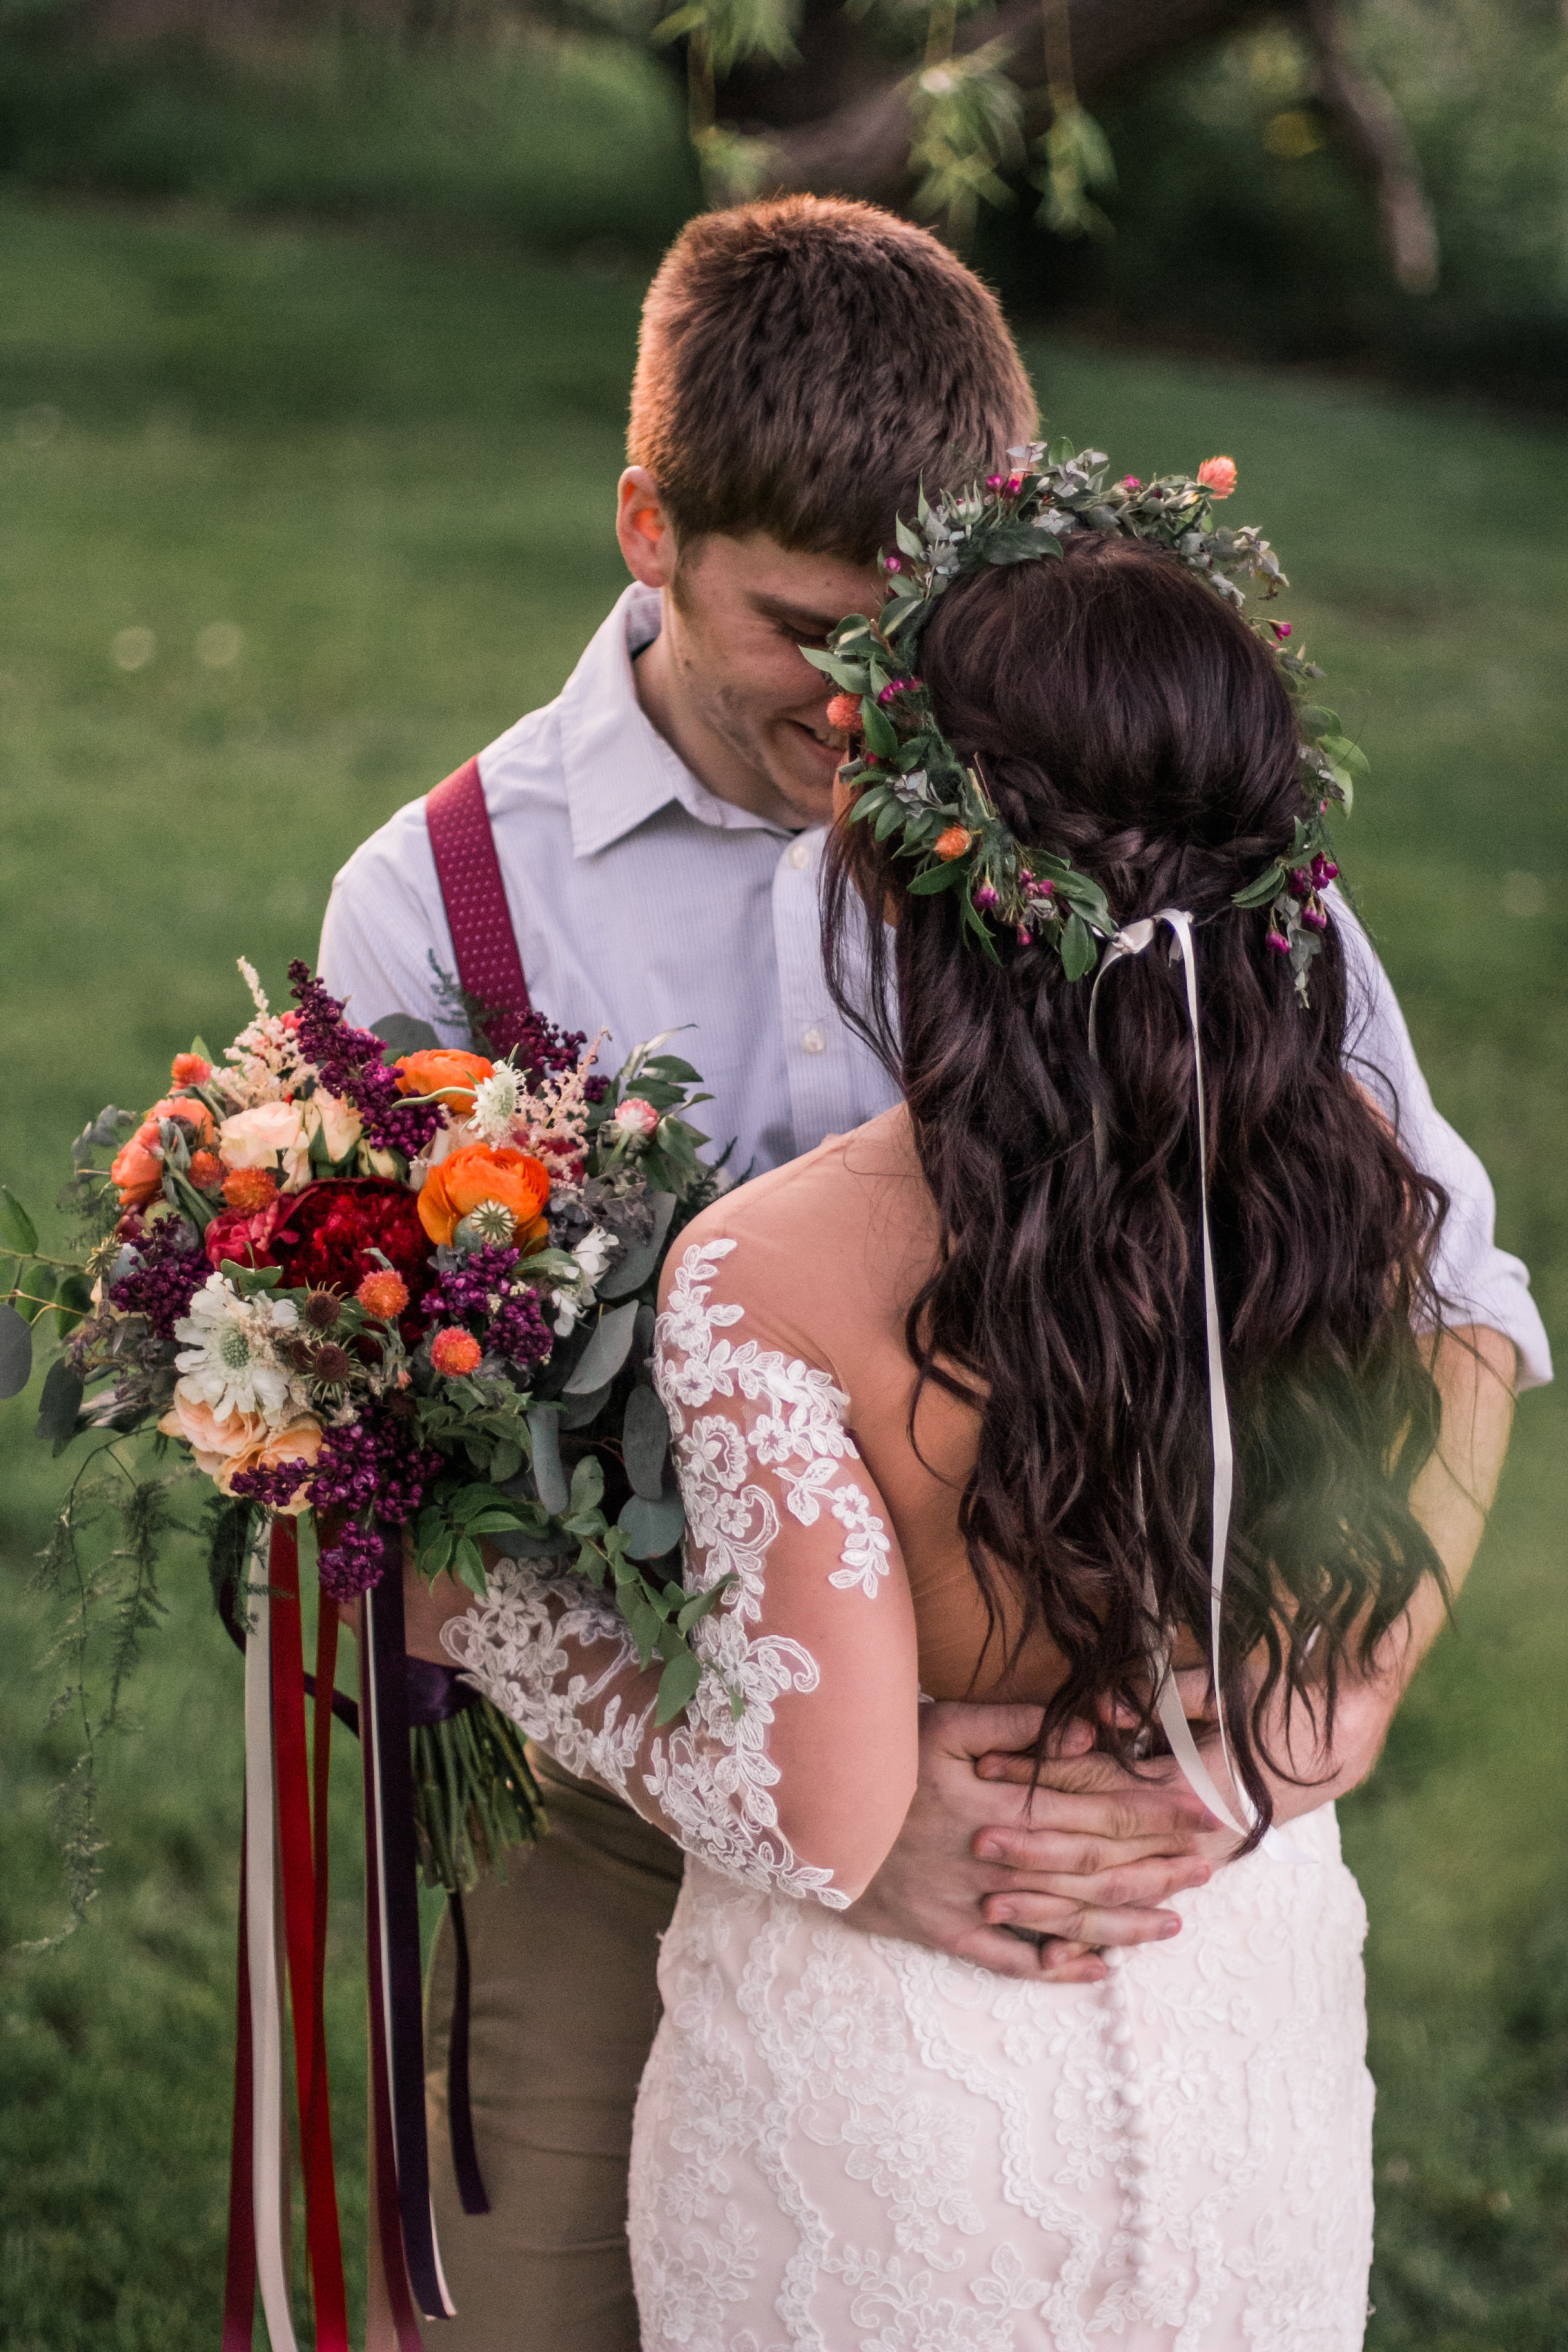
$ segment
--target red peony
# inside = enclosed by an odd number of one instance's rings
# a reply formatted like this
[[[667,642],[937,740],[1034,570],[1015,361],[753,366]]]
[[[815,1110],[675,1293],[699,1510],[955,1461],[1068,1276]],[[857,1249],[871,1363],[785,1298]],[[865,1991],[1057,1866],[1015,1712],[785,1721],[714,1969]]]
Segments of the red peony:
[[[370,1251],[381,1251],[407,1286],[411,1310],[398,1320],[405,1344],[416,1344],[423,1329],[416,1308],[436,1276],[430,1264],[431,1242],[420,1220],[416,1195],[392,1181],[343,1179],[313,1183],[286,1207],[286,1213],[270,1240],[271,1262],[282,1265],[288,1286],[331,1290],[345,1297],[353,1295],[366,1276],[383,1270]]]

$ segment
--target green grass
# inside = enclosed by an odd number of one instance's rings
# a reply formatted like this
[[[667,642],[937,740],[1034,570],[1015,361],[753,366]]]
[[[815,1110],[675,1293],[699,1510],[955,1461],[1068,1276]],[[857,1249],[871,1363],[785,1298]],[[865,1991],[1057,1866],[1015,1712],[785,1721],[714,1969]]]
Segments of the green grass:
[[[329,236],[40,209],[0,208],[0,1175],[41,1211],[54,1196],[69,1137],[105,1100],[152,1100],[173,1047],[243,1017],[233,956],[247,951],[277,987],[288,955],[310,950],[331,874],[367,830],[557,687],[621,583],[610,509],[636,323],[636,286],[557,267],[416,252]],[[1095,439],[1140,473],[1227,449],[1242,467],[1238,513],[1262,519],[1302,586],[1289,606],[1374,762],[1350,860],[1442,1105],[1482,1150],[1498,1182],[1503,1238],[1527,1255],[1558,1336],[1568,1323],[1568,1127],[1563,1112],[1565,807],[1554,724],[1566,607],[1563,442],[1549,432],[1286,375],[1247,374],[1058,348],[1030,350],[1053,426]],[[1380,2083],[1376,2352],[1543,2352],[1563,2343],[1568,2200],[1568,1787],[1563,1734],[1568,1649],[1554,1484],[1568,1418],[1550,1395],[1527,1400],[1501,1503],[1461,1613],[1407,1704],[1372,1788],[1344,1809],[1347,1843],[1369,1900],[1373,2065]],[[170,1613],[134,1694],[143,1729],[103,1752],[104,1884],[90,1926],[51,1957],[0,1972],[0,2342],[11,2352],[192,2352],[215,2341],[220,2285],[239,1774],[238,1673],[188,1547],[166,1563]],[[45,1612],[25,1585],[59,1470],[33,1454],[25,1400],[0,1412],[0,1685],[5,1711],[0,1945],[49,1932],[62,1914],[46,1793],[73,1752],[66,1725],[46,1731]],[[351,2242],[363,2197],[356,2151],[363,2103],[352,1766],[340,1762],[333,2084]],[[216,622],[243,633],[237,660],[206,667],[196,643]],[[110,650],[122,630],[152,630],[155,656],[125,672]]]

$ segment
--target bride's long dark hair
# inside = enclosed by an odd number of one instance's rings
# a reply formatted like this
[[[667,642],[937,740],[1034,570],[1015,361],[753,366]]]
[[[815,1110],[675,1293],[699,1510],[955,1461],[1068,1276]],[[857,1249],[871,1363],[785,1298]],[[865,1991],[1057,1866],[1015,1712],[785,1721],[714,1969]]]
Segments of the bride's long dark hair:
[[[1427,1265],[1446,1199],[1414,1166],[1346,1070],[1347,973],[1333,929],[1311,969],[1310,1009],[1233,893],[1289,846],[1302,790],[1300,737],[1274,659],[1221,599],[1162,551],[1085,533],[1058,560],[979,570],[946,592],[923,634],[920,662],[950,741],[980,768],[1005,820],[1023,842],[1059,850],[1101,883],[1121,922],[1178,906],[1195,919],[1210,1158],[1210,1203],[1237,1463],[1224,1609],[1224,1704],[1239,1775],[1266,1825],[1263,1717],[1282,1679],[1331,1724],[1335,1689],[1441,1565],[1408,1507],[1412,1482],[1437,1440],[1439,1400],[1412,1321],[1436,1319]],[[900,1077],[941,1226],[941,1256],[907,1317],[918,1379],[978,1408],[979,1444],[959,1520],[995,1630],[1002,1579],[1064,1654],[1068,1671],[1043,1729],[1120,1698],[1150,1731],[1147,1660],[1157,1630],[1189,1629],[1207,1656],[1211,1457],[1202,1298],[1194,1083],[1181,971],[1158,945],[1107,977],[1097,1013],[1100,1066],[1088,1054],[1089,981],[1068,983],[1051,948],[1002,944],[1000,970],[962,938],[952,894],[909,897],[900,866],[861,825],[841,824],[832,838],[824,919],[827,966],[840,1006]],[[1099,1100],[1110,1149],[1098,1172],[1090,1120]],[[1130,1756],[1135,1729],[1105,1735]]]

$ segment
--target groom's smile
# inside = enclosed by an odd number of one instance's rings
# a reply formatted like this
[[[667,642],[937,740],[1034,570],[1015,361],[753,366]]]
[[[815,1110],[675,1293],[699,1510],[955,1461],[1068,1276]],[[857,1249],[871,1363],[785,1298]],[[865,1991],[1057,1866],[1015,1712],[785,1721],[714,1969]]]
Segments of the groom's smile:
[[[714,533],[678,549],[650,475],[634,467],[623,477],[618,526],[621,546],[635,576],[663,594],[663,628],[637,661],[637,695],[647,716],[704,785],[721,798],[789,828],[826,823],[832,813],[832,781],[843,754],[825,719],[830,686],[802,656],[801,646],[823,643],[834,625],[852,611],[876,612],[881,600],[875,570],[837,556],[785,547],[766,532]]]

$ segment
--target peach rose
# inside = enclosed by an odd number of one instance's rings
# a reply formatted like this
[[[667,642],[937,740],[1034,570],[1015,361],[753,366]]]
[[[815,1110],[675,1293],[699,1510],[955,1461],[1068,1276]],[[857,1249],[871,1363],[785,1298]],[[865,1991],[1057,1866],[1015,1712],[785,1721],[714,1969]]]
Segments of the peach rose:
[[[260,1104],[225,1118],[218,1131],[223,1160],[229,1168],[275,1169],[280,1155],[303,1150],[309,1141],[300,1107],[293,1102],[276,1101]]]
[[[456,1150],[430,1171],[417,1197],[418,1213],[426,1231],[437,1244],[450,1244],[458,1223],[483,1202],[498,1201],[512,1213],[515,1240],[528,1239],[550,1194],[550,1173],[538,1159],[509,1147],[493,1148],[479,1142]]]
[[[473,1110],[476,1086],[493,1074],[493,1063],[485,1057],[458,1049],[429,1048],[393,1062],[400,1093],[423,1096],[438,1095],[445,1105],[458,1118],[467,1118]]]
[[[188,1129],[193,1145],[210,1145],[215,1132],[212,1116],[199,1100],[177,1097],[163,1099],[153,1107],[139,1128],[117,1155],[110,1172],[120,1192],[122,1207],[141,1206],[153,1198],[161,1190],[164,1170],[159,1128],[163,1119],[177,1119]]]
[[[264,1429],[250,1444],[226,1459],[215,1475],[220,1492],[232,1496],[234,1478],[243,1473],[299,1463],[301,1481],[287,1502],[269,1506],[288,1516],[298,1516],[310,1506],[304,1482],[316,1463],[323,1439],[321,1425],[311,1416],[306,1414],[281,1429]]]
[[[1226,499],[1235,491],[1238,478],[1237,466],[1228,456],[1216,456],[1203,462],[1197,471],[1196,480],[1209,490],[1211,497],[1216,500]]]
[[[160,1432],[191,1445],[198,1468],[215,1479],[230,1459],[266,1436],[266,1423],[261,1414],[235,1412],[219,1421],[210,1404],[191,1395],[186,1381],[177,1381],[171,1407],[159,1422]]]

